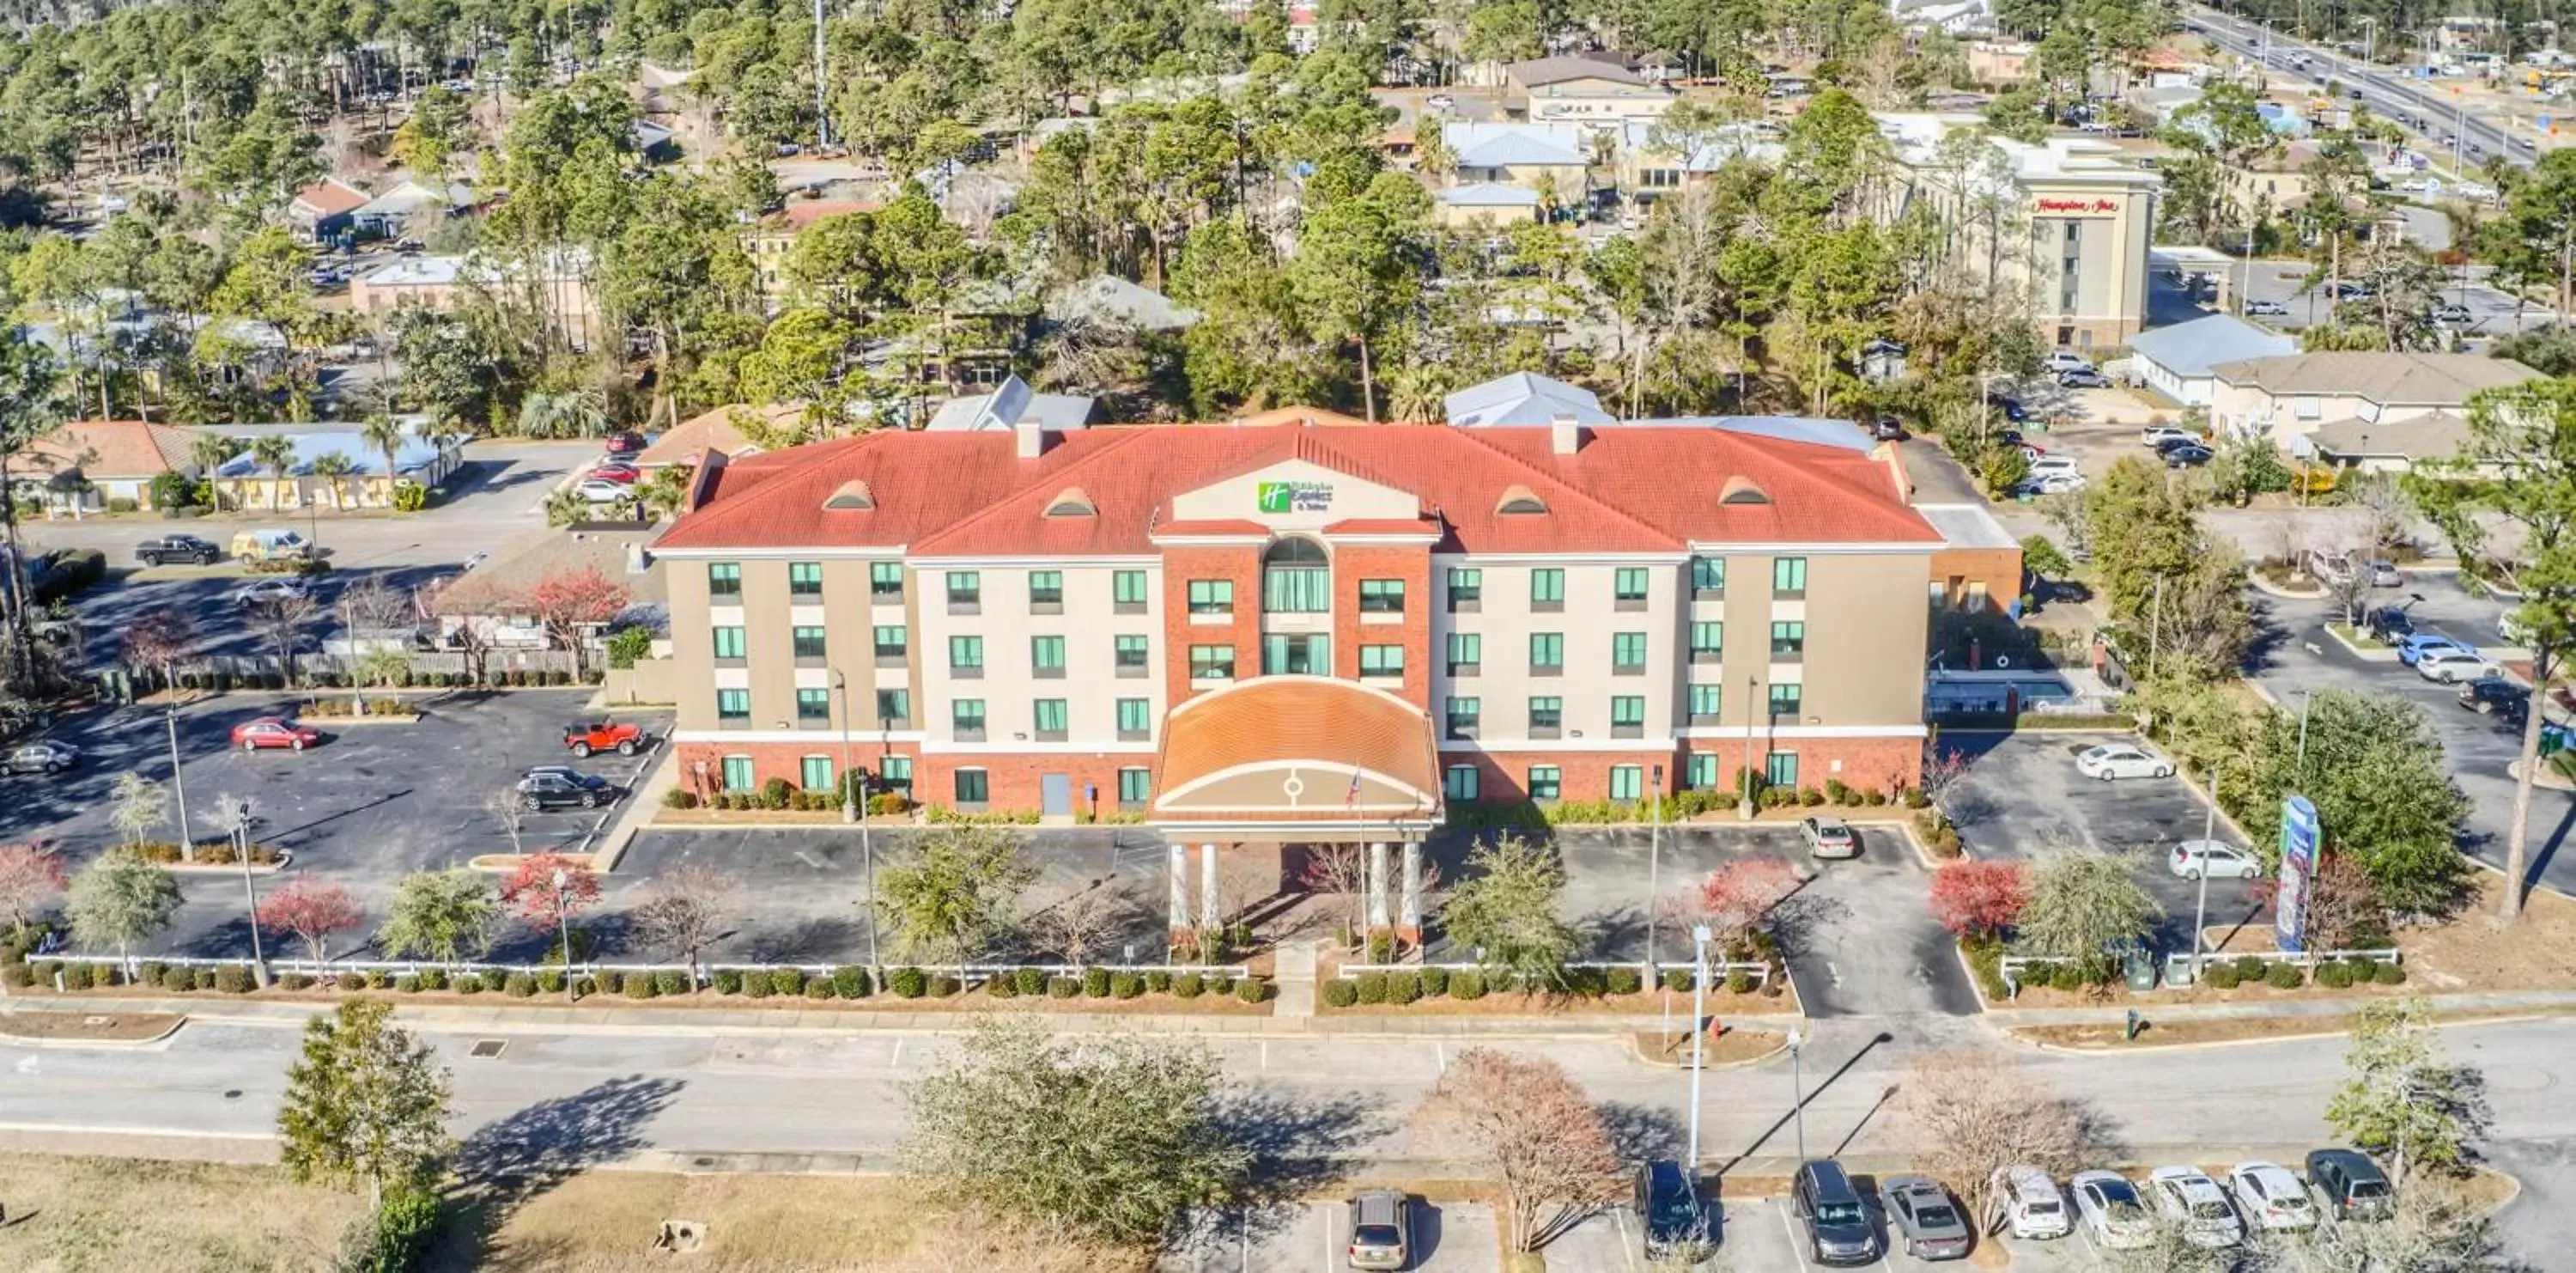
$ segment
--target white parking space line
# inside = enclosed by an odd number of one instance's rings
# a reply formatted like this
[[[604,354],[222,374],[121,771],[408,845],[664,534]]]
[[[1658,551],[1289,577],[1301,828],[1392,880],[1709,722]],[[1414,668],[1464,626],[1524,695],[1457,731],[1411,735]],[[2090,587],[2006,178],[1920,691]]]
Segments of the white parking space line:
[[[1614,1208],[1611,1212],[1614,1227],[1617,1232],[1623,1262],[1632,1272],[1638,1268],[1638,1253],[1642,1243],[1631,1243],[1628,1222],[1628,1211],[1624,1208]]]
[[[1788,1238],[1791,1251],[1802,1273],[1808,1267],[1804,1258],[1798,1234],[1790,1213],[1791,1209],[1784,1204],[1779,1211],[1784,1230]]]

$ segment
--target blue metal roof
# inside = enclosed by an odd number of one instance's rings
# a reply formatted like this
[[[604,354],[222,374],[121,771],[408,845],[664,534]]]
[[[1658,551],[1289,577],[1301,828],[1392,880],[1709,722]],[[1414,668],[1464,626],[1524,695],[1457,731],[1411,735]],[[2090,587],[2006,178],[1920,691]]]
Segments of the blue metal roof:
[[[2177,325],[2148,330],[2129,342],[2133,355],[2159,366],[2178,377],[2196,378],[2208,375],[2215,364],[2242,359],[2285,355],[2299,351],[2297,339],[2256,326],[2231,315],[2214,314]]]

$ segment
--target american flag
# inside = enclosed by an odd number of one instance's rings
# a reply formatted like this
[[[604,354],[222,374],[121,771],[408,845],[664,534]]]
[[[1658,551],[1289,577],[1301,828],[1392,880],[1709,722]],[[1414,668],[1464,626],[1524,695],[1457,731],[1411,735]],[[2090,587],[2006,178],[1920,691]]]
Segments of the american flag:
[[[1345,797],[1345,808],[1355,808],[1361,789],[1361,770],[1355,766]]]

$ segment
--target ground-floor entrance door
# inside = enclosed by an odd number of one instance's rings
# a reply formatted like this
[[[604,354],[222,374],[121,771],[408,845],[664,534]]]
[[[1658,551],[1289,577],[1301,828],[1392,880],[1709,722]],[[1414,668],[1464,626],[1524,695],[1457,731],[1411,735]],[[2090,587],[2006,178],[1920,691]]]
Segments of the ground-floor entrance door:
[[[1049,817],[1070,817],[1074,814],[1072,783],[1068,774],[1043,774],[1041,780],[1042,815]]]

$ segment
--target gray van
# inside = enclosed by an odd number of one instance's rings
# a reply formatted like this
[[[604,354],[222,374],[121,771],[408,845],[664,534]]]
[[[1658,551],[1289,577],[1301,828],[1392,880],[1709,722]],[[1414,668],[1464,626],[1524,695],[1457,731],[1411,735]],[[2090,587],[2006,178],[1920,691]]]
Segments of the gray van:
[[[1881,1254],[1878,1233],[1860,1193],[1837,1160],[1809,1160],[1799,1167],[1793,1183],[1792,1205],[1805,1227],[1813,1260],[1826,1265],[1863,1265],[1877,1260]]]

